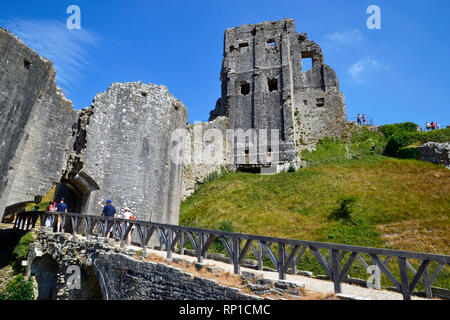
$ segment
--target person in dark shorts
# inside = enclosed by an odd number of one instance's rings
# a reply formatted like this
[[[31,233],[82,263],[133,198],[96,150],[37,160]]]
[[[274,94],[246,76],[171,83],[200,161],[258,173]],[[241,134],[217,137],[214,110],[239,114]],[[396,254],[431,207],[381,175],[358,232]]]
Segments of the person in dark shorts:
[[[103,207],[102,216],[111,217],[116,217],[116,211],[115,207],[110,203],[112,203],[111,199],[109,199],[106,201],[106,205]],[[108,238],[110,237],[110,233],[109,231],[106,237]]]
[[[59,203],[56,205],[56,211],[61,213],[66,212],[68,211],[68,207],[66,203],[64,203],[64,198],[61,198]],[[57,228],[56,232],[60,232],[60,227],[61,217],[62,216],[58,215],[57,220]]]

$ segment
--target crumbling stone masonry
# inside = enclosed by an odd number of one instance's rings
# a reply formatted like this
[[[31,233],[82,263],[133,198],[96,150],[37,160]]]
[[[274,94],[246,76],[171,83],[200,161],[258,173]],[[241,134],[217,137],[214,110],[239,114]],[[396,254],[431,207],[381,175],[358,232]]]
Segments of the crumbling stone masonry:
[[[342,136],[347,122],[344,97],[339,88],[338,80],[334,71],[324,61],[321,49],[317,44],[309,40],[306,33],[296,34],[294,20],[284,19],[280,21],[268,21],[253,25],[244,25],[225,30],[223,66],[221,72],[222,94],[210,116],[210,121],[221,115],[229,118],[231,128],[265,130],[278,129],[280,138],[279,155],[279,165],[287,162],[294,163],[300,161],[299,152],[304,149],[312,147],[321,138],[327,136]],[[302,59],[312,59],[312,69],[307,71],[302,69]],[[247,164],[237,161],[236,166],[241,167]],[[268,145],[268,153],[272,146]]]
[[[90,107],[79,111],[73,109],[71,101],[66,100],[56,84],[54,70],[51,63],[26,46],[10,32],[0,28],[0,218],[35,198],[46,194],[53,185],[57,185],[55,200],[64,197],[69,207],[69,211],[99,215],[106,199],[110,197],[119,211],[128,205],[139,219],[165,223],[178,224],[181,185],[182,163],[172,163],[171,154],[174,143],[171,139],[173,130],[186,128],[187,119],[186,107],[169,93],[167,87],[140,83],[115,83],[105,92],[98,94]]]
[[[222,95],[211,112],[209,122],[191,125],[186,140],[182,195],[183,199],[192,194],[196,184],[214,171],[219,171],[221,165],[195,161],[197,155],[211,146],[210,136],[198,139],[194,142],[194,129],[202,127],[203,132],[216,128],[223,136],[223,164],[229,171],[240,170],[265,173],[274,173],[287,170],[291,164],[297,167],[301,166],[301,151],[305,149],[312,150],[320,139],[327,136],[341,138],[346,132],[347,120],[344,95],[340,92],[338,79],[332,68],[325,64],[321,48],[314,42],[309,40],[306,33],[296,34],[294,20],[284,19],[280,21],[268,21],[253,25],[244,25],[226,30],[224,38],[224,57],[220,76],[222,83]],[[251,161],[249,140],[244,147],[238,145],[236,137],[227,136],[227,130],[239,131],[248,133],[251,128],[257,136],[266,129],[268,145],[261,147],[268,152],[258,150],[256,161]],[[278,150],[271,143],[271,129],[279,134],[278,161],[269,160]],[[311,59],[312,67],[309,71],[302,68],[304,59]],[[250,134],[245,138],[250,140]]]
[[[212,274],[224,274],[224,270],[215,267],[196,264],[178,257],[164,262],[149,261],[131,247],[125,250],[115,247],[112,239],[93,237],[89,239],[78,235],[54,233],[47,228],[42,228],[38,233],[36,241],[30,245],[28,261],[27,275],[32,275],[37,283],[39,299],[52,300],[90,300],[95,299],[116,300],[262,300],[267,295],[276,298],[283,297],[287,294],[295,298],[301,298],[304,285],[280,280],[272,280],[261,277],[252,272],[242,272],[241,280],[242,287],[246,287],[250,293],[243,292],[242,288],[229,287],[211,278],[196,275],[185,269],[194,265],[197,270],[203,269]],[[80,269],[80,288],[69,287],[70,279],[73,274],[74,265]],[[176,263],[180,268],[170,265],[169,262]]]
[[[33,200],[35,195],[45,195],[55,182],[59,181],[62,172],[73,144],[72,127],[77,118],[77,111],[73,109],[71,102],[65,99],[55,80],[55,72],[51,62],[41,57],[35,52],[26,46],[16,36],[0,27],[0,203],[0,220],[7,207],[15,204]]]
[[[442,164],[446,166],[446,168],[450,169],[450,143],[428,142],[419,147],[420,155],[420,160],[427,161],[438,164]]]
[[[81,145],[73,154],[73,160],[62,179],[80,190],[90,188],[88,195],[82,203],[81,213],[101,213],[105,200],[111,198],[116,208],[130,207],[140,220],[174,224],[178,224],[178,218],[181,188],[182,163],[173,163],[171,155],[173,144],[170,136],[176,129],[185,128],[187,120],[186,107],[169,93],[166,87],[149,84],[135,83],[115,83],[106,91],[97,95],[91,107],[82,111],[88,115],[81,124],[77,139]]]

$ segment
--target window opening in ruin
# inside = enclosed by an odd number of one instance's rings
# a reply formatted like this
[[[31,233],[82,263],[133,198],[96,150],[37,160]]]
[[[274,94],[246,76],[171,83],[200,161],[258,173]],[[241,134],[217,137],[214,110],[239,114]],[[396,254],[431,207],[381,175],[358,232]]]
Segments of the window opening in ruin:
[[[267,154],[270,159],[272,155],[272,148],[270,147],[269,146]]]
[[[247,47],[248,47],[248,43],[240,43],[239,46],[240,48]]]
[[[316,106],[319,107],[323,107],[325,104],[325,99],[323,98],[317,98],[316,101]]]
[[[302,72],[305,72],[311,69],[312,69],[312,58],[308,57],[302,57]]]
[[[249,149],[246,149],[245,152],[245,163],[248,164],[249,162]]]
[[[148,96],[147,95],[147,93],[145,92],[141,92],[141,95],[144,97]]]
[[[274,47],[276,46],[276,42],[275,39],[269,39],[268,41],[267,39],[267,44],[270,46]]]
[[[304,105],[307,106],[308,105],[308,101],[307,100],[303,100]]]
[[[242,82],[240,86],[241,86],[241,93],[242,95],[246,95],[250,93],[250,84],[246,82]]]
[[[278,89],[278,80],[276,79],[268,79],[268,88],[270,92],[275,91],[279,90]]]
[[[25,59],[24,62],[24,66],[28,71],[31,65],[31,62]]]
[[[232,44],[232,46],[230,46],[230,52],[236,51],[239,49],[235,48]]]

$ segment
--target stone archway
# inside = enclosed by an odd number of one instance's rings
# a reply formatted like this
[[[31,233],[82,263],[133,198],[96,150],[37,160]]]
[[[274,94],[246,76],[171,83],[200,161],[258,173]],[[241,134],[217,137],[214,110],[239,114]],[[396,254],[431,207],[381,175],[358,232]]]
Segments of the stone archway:
[[[69,295],[69,300],[103,300],[102,291],[100,285],[99,280],[96,275],[92,266],[91,266],[81,270],[80,279],[80,290],[73,289]]]
[[[100,190],[100,189],[96,182],[87,174],[80,170],[74,177],[67,178],[63,177],[60,182],[57,186],[55,193],[54,201],[58,202],[63,197],[68,206],[68,212],[80,213],[84,212],[89,199],[89,197],[92,191]]]
[[[36,257],[33,261],[31,265],[31,269],[30,274],[35,277],[35,279],[38,285],[38,295],[37,300],[56,300],[57,288],[59,265],[49,254],[46,254],[41,257]]]

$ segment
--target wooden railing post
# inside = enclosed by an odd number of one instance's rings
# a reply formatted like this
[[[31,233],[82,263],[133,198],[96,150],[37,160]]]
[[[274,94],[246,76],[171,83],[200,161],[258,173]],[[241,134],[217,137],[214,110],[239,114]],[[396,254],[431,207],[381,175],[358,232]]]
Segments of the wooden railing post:
[[[263,249],[262,245],[260,241],[258,241],[258,262],[257,269],[259,270],[263,270],[263,257],[262,259],[263,253]]]
[[[401,284],[401,289],[404,301],[405,300],[411,300],[411,296],[409,288],[409,284],[407,270],[406,262],[406,258],[400,257],[398,257],[398,261],[400,274]]]
[[[173,256],[172,251],[172,246],[173,234],[173,230],[170,228],[168,229],[167,242],[166,248],[167,252],[167,259],[172,259]]]
[[[180,249],[179,251],[181,255],[184,255],[184,251],[185,239],[185,235],[184,231],[181,231],[180,242],[179,240],[180,245]]]
[[[240,248],[240,240],[238,237],[234,237],[232,238],[233,244],[232,243],[233,251],[233,255],[234,273],[236,274],[240,274],[240,266],[239,262]]]
[[[203,235],[200,231],[198,234],[198,238],[197,253],[196,251],[197,257],[197,262],[200,264],[204,263],[203,262],[203,257],[202,253],[203,245]]]
[[[337,293],[341,293],[341,285],[340,266],[340,262],[339,251],[334,249],[332,249],[330,255],[330,260],[332,275],[332,279],[334,283],[334,292]]]
[[[284,280],[286,279],[285,268],[285,244],[283,243],[278,243],[278,268],[279,278],[280,280]]]

